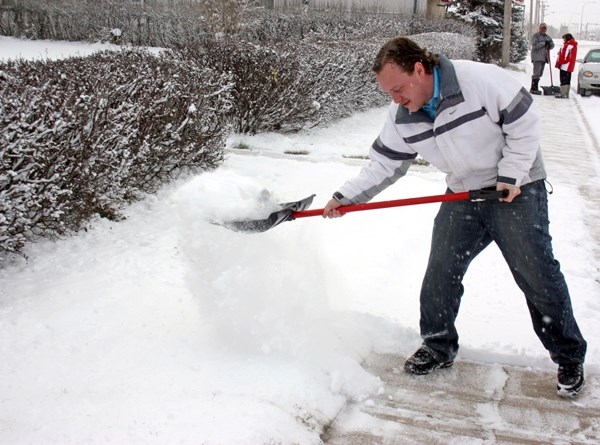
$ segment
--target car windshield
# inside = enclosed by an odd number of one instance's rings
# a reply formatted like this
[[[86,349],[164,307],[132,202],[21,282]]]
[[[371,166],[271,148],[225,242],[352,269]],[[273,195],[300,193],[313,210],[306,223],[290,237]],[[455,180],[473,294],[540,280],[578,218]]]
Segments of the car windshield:
[[[600,50],[593,50],[588,53],[585,59],[585,63],[600,63]]]

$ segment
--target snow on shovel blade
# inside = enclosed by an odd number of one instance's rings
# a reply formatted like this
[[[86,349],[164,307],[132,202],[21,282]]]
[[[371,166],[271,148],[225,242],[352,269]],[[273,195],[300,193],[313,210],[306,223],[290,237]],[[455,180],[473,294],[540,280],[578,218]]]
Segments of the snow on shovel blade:
[[[220,224],[235,231],[242,232],[257,233],[264,232],[278,225],[283,222],[293,220],[293,216],[294,212],[305,210],[312,204],[313,199],[316,195],[314,194],[299,201],[286,203],[282,204],[280,209],[270,214],[266,219],[256,220],[245,220],[225,222]]]

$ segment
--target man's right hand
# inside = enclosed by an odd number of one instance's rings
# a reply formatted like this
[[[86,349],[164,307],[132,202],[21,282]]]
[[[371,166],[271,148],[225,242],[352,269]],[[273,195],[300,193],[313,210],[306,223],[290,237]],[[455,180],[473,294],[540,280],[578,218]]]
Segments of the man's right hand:
[[[338,210],[336,209],[341,206],[340,202],[338,201],[334,198],[332,198],[326,205],[322,214],[323,218],[335,218],[343,216],[344,214]]]

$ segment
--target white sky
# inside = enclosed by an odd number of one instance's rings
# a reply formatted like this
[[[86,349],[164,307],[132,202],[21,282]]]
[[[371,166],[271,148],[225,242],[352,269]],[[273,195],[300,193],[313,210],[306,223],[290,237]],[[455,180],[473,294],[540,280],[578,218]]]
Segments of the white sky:
[[[125,210],[128,219],[119,223],[98,219],[79,235],[27,246],[27,260],[0,269],[0,445],[60,444],[197,445],[320,444],[319,433],[350,400],[368,405],[372,394],[390,394],[380,380],[359,365],[371,352],[409,355],[420,345],[418,292],[428,253],[431,227],[438,205],[432,204],[354,213],[333,221],[315,217],[286,222],[262,234],[239,234],[208,222],[214,219],[239,217],[264,206],[264,188],[272,193],[269,202],[293,201],[317,193],[312,209],[322,207],[336,188],[359,171],[361,161],[342,157],[366,154],[382,123],[384,108],[358,114],[329,126],[295,134],[232,135],[227,145],[243,142],[252,150],[229,153],[225,165],[213,172],[176,182]],[[462,340],[458,359],[557,371],[532,329],[525,302],[497,248],[491,246],[475,260],[464,280],[466,289],[458,322]],[[554,191],[549,200],[554,250],[569,284],[578,322],[589,344],[586,366],[589,385],[574,403],[596,409],[600,396],[600,315],[598,269],[589,222],[597,220],[580,190],[600,175],[600,164],[590,138],[589,148],[569,159],[595,166],[597,174],[589,177],[572,176],[560,161],[547,162]],[[100,48],[78,43],[23,41],[0,36],[0,56],[36,58],[89,52]],[[446,190],[441,172],[420,166],[376,198],[382,200],[440,194]],[[591,122],[600,122],[600,97],[581,98],[573,93],[569,101],[546,96],[533,98],[542,107],[563,107],[572,114],[559,114],[557,125],[568,125],[568,131],[582,131],[574,110],[581,108]],[[504,421],[499,410],[479,418],[470,401],[463,409],[484,432]],[[525,431],[532,443],[548,436],[540,419],[532,414],[530,431]],[[528,88],[531,64],[526,61],[510,72]],[[549,141],[547,149],[571,149],[566,138]],[[348,417],[343,425],[359,428],[364,419]],[[550,409],[543,419],[560,424],[560,417]],[[307,156],[288,156],[285,150],[307,150]],[[547,69],[542,84],[550,84]],[[544,442],[564,442],[563,437]]]
[[[568,25],[568,31],[577,38],[580,25],[582,22],[584,31],[587,23],[588,25],[588,30],[596,29],[600,28],[600,0],[595,0],[595,2],[591,0],[538,0],[540,4],[544,3],[546,4],[544,21],[550,25],[558,28],[562,25]],[[530,0],[526,0],[526,10],[529,11],[531,5]],[[535,9],[535,0],[533,3]]]

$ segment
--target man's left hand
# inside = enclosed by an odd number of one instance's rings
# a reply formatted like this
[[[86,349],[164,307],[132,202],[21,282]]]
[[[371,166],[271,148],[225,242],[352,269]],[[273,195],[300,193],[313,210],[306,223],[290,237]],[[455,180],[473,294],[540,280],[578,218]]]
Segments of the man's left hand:
[[[513,199],[521,193],[520,187],[514,185],[503,183],[497,183],[496,189],[499,190],[508,190],[509,192],[507,197],[505,198],[500,198],[500,201],[505,202],[512,202]]]

